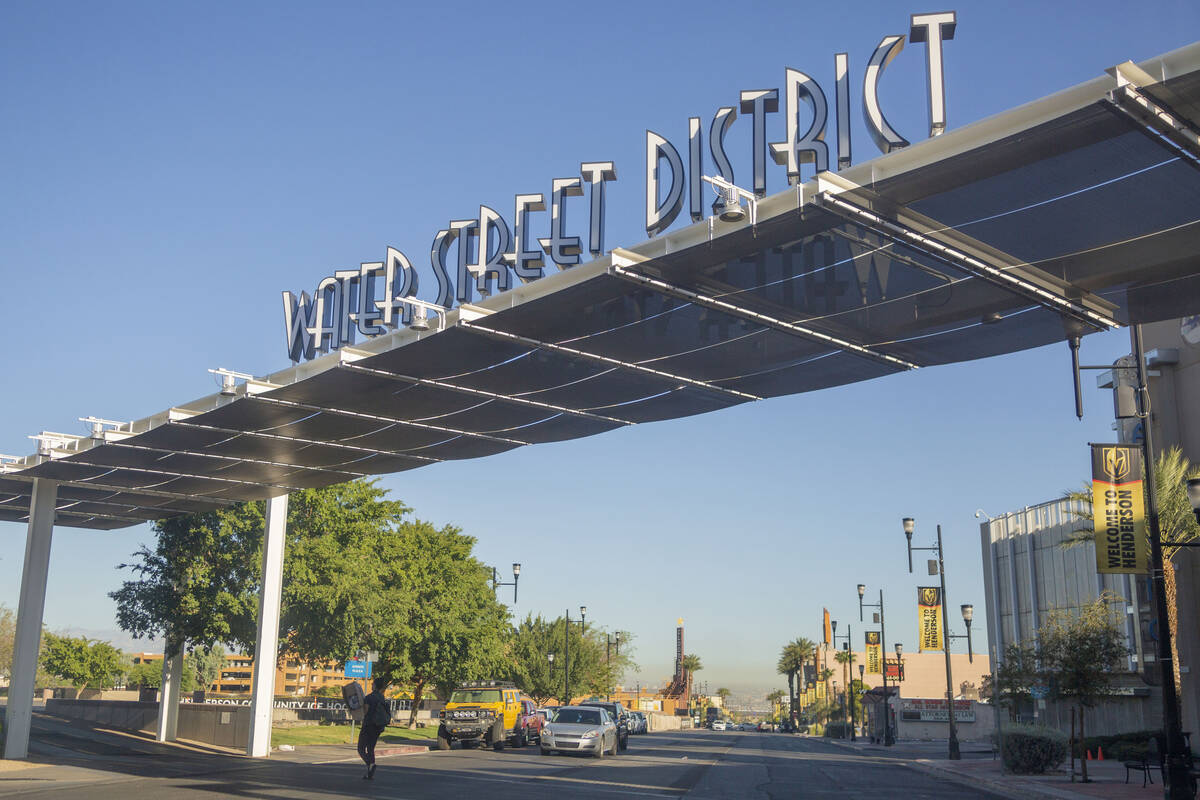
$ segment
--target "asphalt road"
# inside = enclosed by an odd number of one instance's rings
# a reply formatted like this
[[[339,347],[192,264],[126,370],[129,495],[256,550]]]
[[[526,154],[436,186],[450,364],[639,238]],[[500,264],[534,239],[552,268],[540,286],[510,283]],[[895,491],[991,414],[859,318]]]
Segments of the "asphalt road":
[[[362,763],[344,760],[349,749],[337,749],[332,759],[315,763],[303,750],[262,761],[161,747],[151,742],[104,736],[42,719],[35,724],[34,758],[54,763],[32,769],[0,772],[0,797],[107,798],[153,797],[157,800],[239,797],[263,800],[330,797],[353,797],[515,800],[634,797],[775,800],[785,798],[983,798],[996,797],[907,768],[901,758],[853,752],[821,740],[780,734],[698,731],[632,736],[629,749],[617,757],[542,756],[536,747],[502,750],[456,750],[381,758],[375,781],[364,781]]]

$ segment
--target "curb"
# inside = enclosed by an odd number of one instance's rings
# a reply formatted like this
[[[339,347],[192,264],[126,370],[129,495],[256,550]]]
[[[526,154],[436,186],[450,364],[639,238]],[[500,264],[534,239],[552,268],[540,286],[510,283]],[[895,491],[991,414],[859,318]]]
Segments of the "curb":
[[[399,745],[383,748],[377,747],[375,750],[376,757],[414,754],[430,752],[430,748],[422,745]]]
[[[926,759],[916,759],[902,762],[912,769],[949,780],[964,786],[985,789],[990,792],[1015,800],[1026,800],[1033,798],[1040,800],[1096,800],[1090,795],[1084,795],[1064,789],[1037,786],[1026,783],[1016,785],[1006,782],[968,775],[940,767]]]

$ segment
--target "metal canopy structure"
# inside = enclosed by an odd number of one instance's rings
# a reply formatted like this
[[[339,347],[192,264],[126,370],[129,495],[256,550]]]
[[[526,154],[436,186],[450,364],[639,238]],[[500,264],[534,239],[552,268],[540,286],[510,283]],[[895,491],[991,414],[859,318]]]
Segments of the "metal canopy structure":
[[[816,390],[918,368],[1018,351],[1112,327],[1195,313],[1200,288],[1200,44],[1140,64],[1124,64],[1085,85],[835,174],[827,173],[756,203],[754,222],[709,220],[447,313],[435,331],[399,330],[133,423],[97,426],[92,436],[42,433],[37,454],[0,465],[0,520],[28,521],[35,478],[57,483],[55,525],[110,529],[352,479],[498,453],[520,446],[579,438],[623,426],[699,414],[754,400]]]

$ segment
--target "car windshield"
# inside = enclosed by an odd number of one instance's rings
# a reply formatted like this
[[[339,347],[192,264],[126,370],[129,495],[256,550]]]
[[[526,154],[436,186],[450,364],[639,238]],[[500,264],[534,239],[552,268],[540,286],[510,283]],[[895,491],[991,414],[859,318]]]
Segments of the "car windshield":
[[[501,701],[501,691],[498,689],[460,689],[453,692],[451,696],[450,702],[455,703],[497,703]]]
[[[571,709],[562,709],[556,715],[554,719],[554,723],[597,725],[601,723],[601,713],[597,710]]]

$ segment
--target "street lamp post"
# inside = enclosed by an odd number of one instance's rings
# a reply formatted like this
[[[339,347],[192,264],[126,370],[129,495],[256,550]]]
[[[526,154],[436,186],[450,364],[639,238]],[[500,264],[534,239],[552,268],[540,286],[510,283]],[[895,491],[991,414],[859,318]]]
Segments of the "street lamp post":
[[[938,564],[943,622],[943,645],[945,660],[949,730],[949,760],[961,760],[961,754],[957,734],[954,710],[954,695],[950,652],[951,638],[946,610],[947,602],[944,569],[944,551],[940,524],[937,525],[937,545],[930,547],[912,547],[912,538],[916,523],[913,518],[907,517],[902,520],[903,528],[907,541],[910,574],[912,570],[912,550],[929,550],[936,551]],[[963,605],[964,620],[968,620],[973,611],[973,606]],[[970,626],[968,621],[968,637],[970,634]]]
[[[611,660],[614,641],[618,659],[619,659],[620,631],[616,631],[615,636],[606,633],[606,664],[611,666]],[[607,697],[611,702],[611,691]],[[610,672],[609,679],[613,678]]]
[[[514,580],[511,583],[499,581],[497,569],[493,567],[493,574],[492,579],[494,594],[497,594],[499,586],[512,586],[514,590],[514,598],[513,603],[516,604],[517,600],[518,585],[521,568],[521,563],[513,563],[512,568]]]
[[[884,746],[893,746],[895,741],[890,722],[890,715],[888,705],[887,668],[885,655],[882,666],[883,704],[884,736]],[[863,607],[878,608],[878,620],[881,627],[880,634],[881,647],[886,640],[884,604],[882,589],[879,590],[879,602],[875,604],[868,604],[863,601],[866,588],[864,584],[857,584],[860,610],[860,621],[863,621]]]
[[[848,694],[851,690],[853,669],[854,652],[851,646],[851,628],[847,624],[845,632],[840,638],[836,632],[837,626],[837,621],[831,621],[831,627],[833,635],[835,650],[839,638],[844,639],[843,650],[849,654],[848,660],[843,662],[844,692]],[[852,700],[847,700],[849,707],[850,728],[849,737],[851,741],[857,741],[854,727],[854,713]],[[844,722],[846,718],[845,708],[844,708],[842,718]]]
[[[565,696],[561,705],[570,705],[569,675],[569,667],[570,663],[569,654],[569,634],[571,621],[569,614],[569,608],[565,613],[564,640],[564,682]],[[580,606],[581,624],[581,632],[585,633],[586,629],[586,606]]]

